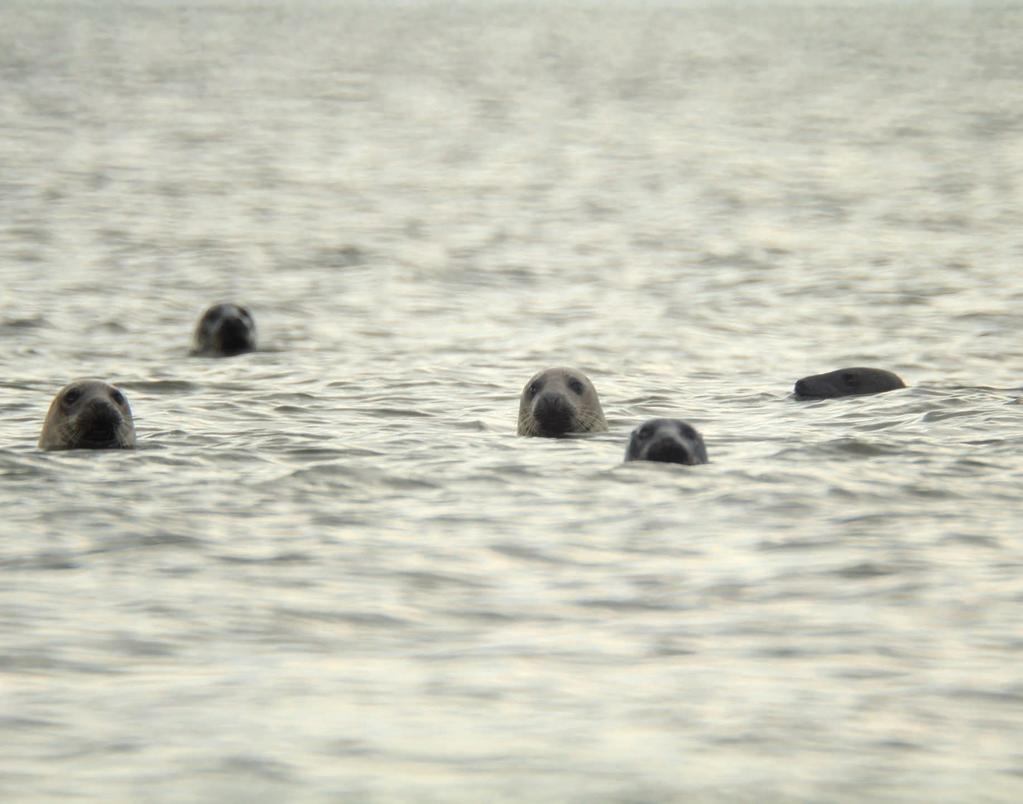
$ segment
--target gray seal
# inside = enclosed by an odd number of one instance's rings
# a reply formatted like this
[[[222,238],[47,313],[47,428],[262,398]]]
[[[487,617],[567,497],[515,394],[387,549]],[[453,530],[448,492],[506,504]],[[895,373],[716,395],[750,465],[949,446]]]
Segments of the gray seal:
[[[634,429],[631,434],[624,461],[657,461],[693,465],[708,463],[707,451],[702,437],[698,431],[686,422],[677,419],[660,418],[649,420]]]
[[[127,399],[121,391],[112,385],[98,380],[76,380],[65,386],[53,399],[44,423],[38,445],[42,450],[131,448],[135,446],[135,432],[132,414]]]
[[[518,435],[556,437],[572,433],[602,432],[608,430],[607,425],[596,390],[586,375],[576,369],[564,368],[549,368],[535,374],[526,384],[521,393],[518,420]]]
[[[814,399],[827,399],[855,395],[875,394],[906,387],[904,383],[896,374],[882,369],[862,367],[852,367],[803,378],[795,383],[794,392],[797,399],[805,400]]]
[[[212,306],[205,311],[198,324],[194,333],[192,353],[196,355],[219,356],[231,356],[253,351],[256,345],[255,322],[249,310],[242,306],[231,303],[221,303]]]

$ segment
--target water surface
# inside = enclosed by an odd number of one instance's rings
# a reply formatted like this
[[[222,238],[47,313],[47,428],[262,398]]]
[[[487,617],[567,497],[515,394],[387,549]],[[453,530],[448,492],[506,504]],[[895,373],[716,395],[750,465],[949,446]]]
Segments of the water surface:
[[[0,478],[0,797],[18,799],[285,801],[1018,800],[1023,793],[1022,454],[1023,158],[1023,14],[1013,6],[947,3],[809,5],[624,3],[473,4],[13,2],[0,7]],[[136,411],[137,451],[41,453],[34,446],[51,395],[74,376],[99,376],[122,386]],[[569,364],[585,370],[601,393],[611,430],[585,439],[516,438],[517,394],[539,367]],[[629,430],[648,416],[683,416],[704,433],[712,463],[701,468],[621,464]],[[189,334],[204,306],[222,298],[248,303],[260,325],[261,351],[226,360],[188,358]],[[789,396],[796,378],[852,364],[894,369],[910,387],[874,397],[799,404]]]

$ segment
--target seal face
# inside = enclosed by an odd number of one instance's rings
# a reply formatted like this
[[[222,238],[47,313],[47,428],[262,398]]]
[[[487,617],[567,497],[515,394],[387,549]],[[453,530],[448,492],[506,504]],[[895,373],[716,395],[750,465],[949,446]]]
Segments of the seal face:
[[[690,465],[704,464],[708,462],[706,448],[702,437],[698,431],[686,422],[676,419],[661,418],[649,420],[632,430],[624,461],[652,461],[669,462]]]
[[[809,376],[795,382],[794,392],[797,399],[827,399],[855,395],[875,394],[905,387],[904,381],[892,372],[876,368],[860,367],[852,367],[817,375]]]
[[[135,434],[132,414],[126,398],[120,390],[107,383],[95,380],[77,380],[65,386],[55,397],[50,406],[39,441],[39,446],[42,450],[131,448],[135,446]]]
[[[602,432],[607,430],[607,425],[596,390],[586,375],[577,370],[568,368],[549,368],[537,373],[527,383],[521,393],[518,420],[518,435],[557,437],[571,433]]]
[[[230,303],[220,303],[212,306],[205,311],[196,328],[193,340],[193,354],[220,356],[231,356],[255,350],[255,325],[252,315],[245,307]]]

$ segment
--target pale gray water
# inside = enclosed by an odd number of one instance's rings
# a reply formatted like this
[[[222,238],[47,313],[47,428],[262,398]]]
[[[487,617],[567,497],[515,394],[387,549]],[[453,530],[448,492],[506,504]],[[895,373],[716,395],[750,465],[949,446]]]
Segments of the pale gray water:
[[[0,5],[0,477],[0,795],[4,800],[293,801],[1019,800],[1023,795],[1023,403],[1023,10],[954,2],[848,4],[842,7],[718,4],[682,10],[656,3],[499,5],[207,2],[6,2]],[[40,453],[34,446],[51,395],[78,375],[119,382],[134,407],[141,448],[130,453]],[[514,436],[518,392],[535,369],[564,363],[584,368],[602,394],[610,433],[555,441]],[[629,429],[651,415],[681,415],[703,431],[713,463],[700,468],[621,464]],[[206,303],[243,300],[257,316],[264,351],[223,361],[186,357],[190,332]],[[876,397],[799,404],[788,396],[797,377],[847,365],[876,365],[898,371],[912,387]]]

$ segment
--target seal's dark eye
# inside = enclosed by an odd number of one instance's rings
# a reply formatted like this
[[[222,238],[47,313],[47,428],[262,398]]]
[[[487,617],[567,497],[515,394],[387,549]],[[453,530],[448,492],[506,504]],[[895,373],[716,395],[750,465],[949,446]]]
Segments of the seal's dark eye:
[[[649,425],[643,425],[638,431],[638,435],[640,439],[647,440],[652,436],[653,432],[653,427]]]
[[[246,318],[251,319],[251,314],[249,310],[245,307],[239,306],[237,309],[241,316]]]
[[[531,397],[536,395],[540,390],[542,386],[542,382],[537,381],[530,384],[528,392]]]
[[[123,407],[126,403],[126,399],[121,391],[114,389],[111,394],[111,399],[117,404]]]
[[[81,391],[73,388],[66,392],[64,396],[64,402],[67,404],[73,404],[79,399],[81,395]]]
[[[582,395],[584,388],[583,383],[574,377],[569,380],[568,385],[571,390],[578,395]]]
[[[849,386],[854,387],[858,384],[858,380],[855,374],[851,373],[845,373],[842,375],[842,379],[845,384]]]

